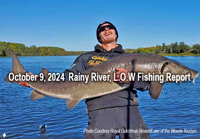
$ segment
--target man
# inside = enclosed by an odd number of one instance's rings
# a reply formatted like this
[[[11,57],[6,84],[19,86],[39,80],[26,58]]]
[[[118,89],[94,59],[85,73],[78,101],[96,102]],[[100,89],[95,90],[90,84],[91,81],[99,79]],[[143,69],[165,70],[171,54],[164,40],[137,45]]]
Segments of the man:
[[[89,119],[88,126],[85,131],[85,139],[114,139],[116,135],[114,132],[118,132],[121,139],[135,138],[146,139],[150,138],[148,132],[147,134],[135,133],[120,133],[119,129],[124,131],[133,130],[140,130],[138,129],[148,130],[147,126],[144,123],[139,111],[138,108],[139,102],[138,104],[137,92],[133,88],[141,90],[147,90],[150,83],[144,82],[136,82],[130,83],[131,85],[129,88],[118,92],[103,96],[86,100],[86,104],[87,106]],[[111,22],[105,21],[98,26],[96,31],[97,39],[102,45],[97,44],[94,51],[88,52],[81,55],[77,58],[71,67],[70,70],[66,70],[65,73],[68,78],[68,72],[72,72],[75,74],[81,73],[90,68],[98,65],[112,58],[123,55],[126,55],[120,44],[116,44],[118,37],[118,33],[116,28]],[[118,80],[121,73],[123,72],[127,74],[128,70],[116,68],[116,73]],[[103,130],[111,131],[111,133],[106,133],[104,132],[96,133]],[[86,132],[93,129],[94,133]],[[120,81],[119,83],[129,83],[129,81],[124,82]]]
[[[140,90],[147,90],[150,84],[146,82],[140,82],[136,81],[132,83],[128,81],[123,82],[121,81],[118,83],[129,83],[130,87],[124,90],[116,92],[111,94],[89,99],[86,100],[87,107],[89,119],[88,126],[85,131],[85,139],[114,139],[117,133],[118,135],[119,133],[120,139],[129,139],[127,138],[136,139],[146,139],[150,138],[149,133],[140,133],[138,129],[148,130],[148,129],[142,118],[138,109],[139,102],[138,104],[137,92],[133,88]],[[69,70],[67,69],[65,72],[66,78],[68,78],[69,71],[75,74],[81,73],[89,69],[94,66],[96,66],[112,58],[128,54],[125,53],[120,44],[116,44],[118,37],[118,33],[116,28],[111,22],[105,21],[100,24],[97,28],[96,35],[97,35],[97,39],[102,45],[97,44],[94,51],[88,52],[81,55],[77,58]],[[116,76],[118,80],[120,75],[123,72],[127,74],[129,72],[125,69],[116,68]],[[24,82],[19,85],[28,86]],[[92,130],[95,132],[86,132]],[[110,133],[104,132],[105,131],[110,131]]]

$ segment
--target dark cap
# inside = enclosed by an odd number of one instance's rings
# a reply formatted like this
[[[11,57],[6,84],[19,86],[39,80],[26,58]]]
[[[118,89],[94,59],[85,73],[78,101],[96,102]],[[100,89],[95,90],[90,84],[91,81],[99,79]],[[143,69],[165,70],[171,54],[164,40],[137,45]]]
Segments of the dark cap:
[[[107,23],[114,27],[115,33],[116,31],[117,38],[118,40],[118,33],[116,27],[111,23],[107,21],[103,21],[105,22],[100,23],[97,28],[96,33],[97,39],[101,44],[101,40],[99,35],[100,31],[99,33],[100,29],[100,28],[102,25]]]

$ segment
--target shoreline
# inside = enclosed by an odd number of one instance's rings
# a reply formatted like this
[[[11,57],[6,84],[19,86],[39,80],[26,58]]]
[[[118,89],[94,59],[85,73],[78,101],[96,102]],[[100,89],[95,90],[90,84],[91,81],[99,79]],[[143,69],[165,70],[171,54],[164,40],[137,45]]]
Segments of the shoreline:
[[[193,54],[191,53],[187,54],[183,53],[181,54],[158,54],[156,55],[167,56],[200,56],[200,54]],[[33,55],[35,56],[32,55],[30,56],[17,56],[20,57],[29,57],[42,56],[56,56],[54,55]],[[56,55],[59,56],[80,56],[78,55]],[[5,57],[12,57],[10,56],[0,56],[0,57],[4,58]],[[150,54],[154,54],[152,53],[147,53]],[[131,54],[131,53],[130,52],[130,54]]]

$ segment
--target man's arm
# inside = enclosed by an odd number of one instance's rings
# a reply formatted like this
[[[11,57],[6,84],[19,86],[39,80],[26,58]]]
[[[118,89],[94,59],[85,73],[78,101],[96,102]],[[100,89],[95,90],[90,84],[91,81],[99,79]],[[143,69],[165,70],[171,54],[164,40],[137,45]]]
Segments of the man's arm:
[[[127,78],[125,81],[120,81],[117,83],[129,83],[130,81],[128,79],[128,71],[126,69],[116,68],[115,67],[116,73],[116,79],[120,80],[120,77],[121,73],[125,73]]]
[[[86,60],[84,60],[86,56],[82,55],[81,55],[77,58],[76,59],[70,68],[71,69],[67,69],[64,71],[65,77],[65,79],[68,79],[70,71],[71,72],[73,72],[75,74],[81,73],[85,71],[86,70],[85,66],[86,62]]]
[[[150,83],[151,82],[147,82],[139,80],[140,81],[136,80],[135,81],[131,83],[131,87],[141,91],[145,91],[149,89]],[[115,68],[116,72],[116,79],[120,79],[120,75],[121,73],[125,73],[127,78],[127,80],[123,81],[119,81],[119,83],[130,83],[129,79],[128,78],[128,71],[125,69]],[[138,76],[136,73],[136,77]],[[137,79],[139,78],[135,78]]]

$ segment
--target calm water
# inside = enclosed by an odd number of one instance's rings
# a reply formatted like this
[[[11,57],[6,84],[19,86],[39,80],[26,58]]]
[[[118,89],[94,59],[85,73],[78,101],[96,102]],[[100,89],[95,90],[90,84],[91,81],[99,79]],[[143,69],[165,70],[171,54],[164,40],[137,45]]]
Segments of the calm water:
[[[83,132],[87,125],[88,118],[87,117],[86,107],[84,101],[80,102],[73,110],[67,110],[65,100],[57,99],[49,97],[45,97],[36,101],[30,101],[30,94],[31,88],[22,87],[17,84],[13,84],[4,82],[5,77],[11,68],[11,58],[0,58],[1,67],[0,70],[0,138],[4,132],[7,134],[7,138],[17,139],[22,138],[40,138],[40,133],[39,126],[42,124],[47,124],[47,132],[48,138],[57,138],[71,139],[83,138],[84,134]],[[160,130],[165,129],[172,132],[172,129],[191,130],[196,130],[197,133],[182,134],[178,133],[151,133],[150,136],[156,139],[181,138],[200,138],[200,80],[199,77],[195,80],[195,86],[190,82],[178,84],[173,83],[165,84],[162,94],[158,100],[152,100],[148,94],[148,92],[138,92],[140,104],[139,108],[145,122],[148,126],[149,129]],[[42,67],[46,68],[51,72],[63,72],[67,67],[68,69],[74,60],[75,60],[76,56],[48,56],[44,57],[19,57],[26,70],[35,74],[39,73]],[[200,57],[169,57],[176,60],[200,72]]]

